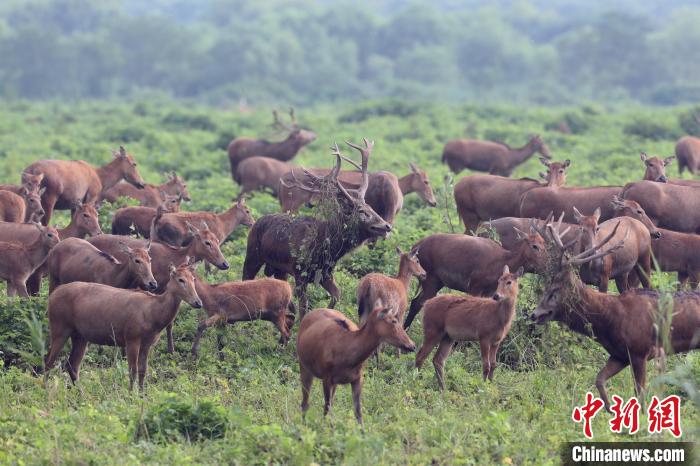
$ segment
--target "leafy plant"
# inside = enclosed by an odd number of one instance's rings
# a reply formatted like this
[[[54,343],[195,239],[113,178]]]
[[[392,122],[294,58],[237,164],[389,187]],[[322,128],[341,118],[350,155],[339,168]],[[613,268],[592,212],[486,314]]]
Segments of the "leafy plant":
[[[141,419],[137,420],[137,429],[136,438],[160,442],[186,441],[190,442],[223,438],[227,431],[228,421],[226,410],[213,400],[205,398],[194,402],[189,398],[174,394],[170,394],[165,400],[150,407]]]

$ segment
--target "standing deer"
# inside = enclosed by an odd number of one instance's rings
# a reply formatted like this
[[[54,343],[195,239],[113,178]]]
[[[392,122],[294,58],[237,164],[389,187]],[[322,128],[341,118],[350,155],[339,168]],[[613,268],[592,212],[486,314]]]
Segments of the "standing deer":
[[[83,161],[44,160],[38,161],[28,166],[24,171],[32,174],[43,175],[42,186],[47,188],[42,197],[42,205],[45,213],[41,223],[48,225],[54,209],[70,209],[76,199],[83,202],[92,203],[97,201],[103,191],[110,188],[123,179],[139,188],[144,188],[144,182],[137,170],[135,160],[121,145],[119,152],[113,152],[114,160],[103,166],[96,168]]]
[[[694,176],[700,169],[700,138],[690,136],[686,136],[679,139],[675,147],[675,153],[678,163],[679,174],[682,175],[686,167]]]
[[[409,328],[412,322],[425,302],[436,295],[442,288],[446,287],[479,296],[488,296],[495,292],[499,278],[505,265],[516,270],[523,266],[526,272],[543,271],[546,265],[546,258],[544,240],[536,231],[534,223],[530,224],[529,232],[518,231],[519,241],[513,249],[506,250],[494,241],[490,239],[459,234],[433,234],[421,240],[413,247],[418,250],[418,258],[422,267],[426,272],[426,278],[420,282],[420,290],[411,303],[404,327]]]
[[[340,312],[330,309],[316,309],[307,314],[301,321],[297,337],[297,353],[299,361],[302,390],[301,410],[304,418],[309,406],[309,397],[314,378],[322,379],[324,395],[324,415],[327,415],[332,405],[337,384],[351,384],[355,416],[358,423],[362,424],[361,399],[364,366],[366,361],[377,349],[381,343],[387,343],[405,351],[415,351],[415,344],[401,327],[396,310],[379,307],[371,311],[360,328]]]
[[[180,302],[184,300],[194,308],[202,308],[202,303],[195,290],[193,270],[186,263],[176,268],[171,263],[168,284],[163,294],[156,295],[137,290],[126,290],[95,283],[75,282],[60,286],[49,296],[48,307],[50,346],[45,362],[46,369],[52,368],[67,339],[71,338],[71,350],[66,367],[73,383],[79,380],[79,369],[89,343],[125,348],[128,362],[130,391],[137,376],[140,390],[143,391],[150,349],[158,340],[163,329],[174,320],[179,310]]]
[[[34,174],[23,172],[21,176],[21,185],[7,184],[0,184],[0,190],[9,191],[19,195],[23,187],[30,192],[34,192],[40,189],[41,182],[43,179],[43,174],[34,175]]]
[[[293,109],[290,109],[291,124],[286,124],[281,121],[276,110],[273,111],[274,121],[274,126],[288,132],[287,138],[283,141],[275,143],[264,140],[260,140],[244,137],[240,137],[231,141],[227,150],[231,168],[231,174],[234,181],[238,182],[237,178],[237,168],[239,163],[245,159],[254,156],[268,157],[282,161],[288,161],[295,157],[302,148],[312,142],[316,139],[316,134],[311,131],[302,129],[297,125]]]
[[[274,274],[275,278],[286,280],[291,273],[295,280],[295,293],[303,316],[307,309],[306,287],[311,283],[319,283],[331,296],[331,308],[340,297],[340,292],[333,279],[333,269],[338,260],[368,239],[386,236],[393,228],[366,203],[365,198],[369,182],[367,167],[373,144],[364,138],[365,148],[345,142],[360,152],[362,157],[362,182],[357,191],[347,191],[338,179],[341,167],[341,154],[336,144],[333,152],[336,157],[336,166],[325,178],[312,176],[316,186],[295,182],[295,186],[299,186],[314,193],[320,193],[323,188],[334,196],[337,206],[330,219],[301,216],[295,217],[288,214],[268,214],[259,219],[249,232],[245,262],[243,268],[243,280],[252,280],[262,267],[266,265],[266,275]]]
[[[483,379],[492,381],[497,362],[496,357],[499,346],[508,333],[515,316],[518,291],[518,280],[525,272],[521,266],[514,275],[510,271],[508,265],[505,265],[492,298],[454,295],[443,295],[432,298],[425,303],[423,317],[423,325],[424,337],[423,344],[416,356],[416,367],[420,368],[424,361],[439,343],[438,349],[433,359],[434,366],[439,387],[444,391],[444,364],[456,341],[479,341],[482,360],[482,371]]]
[[[116,184],[112,187],[103,191],[99,200],[106,200],[113,203],[120,197],[126,197],[138,200],[142,206],[155,208],[166,200],[164,194],[181,198],[182,200],[189,201],[191,200],[185,181],[174,171],[167,174],[168,181],[160,185],[146,184],[140,189],[127,182],[121,182]]]
[[[653,223],[658,227],[681,232],[700,233],[700,189],[694,187],[648,181],[640,181],[627,184],[623,189],[620,198],[637,202],[644,210]]]
[[[39,230],[39,236],[29,241],[24,241],[20,239],[11,242],[5,241],[0,241],[0,279],[7,282],[7,296],[14,296],[29,297],[25,282],[44,261],[51,249],[59,243],[60,238],[58,232],[53,227],[43,227],[38,224],[33,224],[35,228]]]
[[[487,141],[459,139],[448,142],[443,149],[442,162],[447,164],[450,170],[455,174],[459,173],[465,168],[476,171],[487,172],[494,175],[509,177],[514,169],[519,165],[527,161],[535,152],[539,152],[546,160],[551,158],[549,150],[539,134],[531,137],[526,145],[520,148],[513,148],[504,143]]]
[[[603,346],[610,356],[596,378],[596,386],[608,410],[610,405],[605,386],[606,381],[631,364],[637,397],[642,398],[646,380],[646,362],[664,352],[661,348],[665,337],[659,332],[659,328],[670,328],[667,352],[681,353],[700,348],[700,293],[674,293],[673,298],[673,311],[671,315],[659,308],[659,294],[654,291],[633,289],[618,295],[605,294],[587,287],[580,279],[576,271],[576,267],[605,256],[624,246],[624,238],[610,247],[602,248],[617,234],[614,230],[594,246],[574,256],[568,255],[557,228],[548,225],[549,239],[555,247],[555,255],[550,262],[556,267],[536,309],[530,318],[539,325],[554,319],[561,322],[575,332],[592,337]],[[673,320],[665,321],[669,317]]]
[[[33,219],[40,219],[45,213],[41,203],[41,196],[44,192],[45,188],[34,191],[29,191],[25,186],[21,186],[18,191],[18,194],[7,190],[0,190],[0,221],[18,223],[29,222]]]
[[[151,224],[156,215],[157,208],[142,206],[131,206],[118,209],[114,214],[112,222],[112,234],[119,235],[129,235],[134,232],[145,238],[149,238],[150,234]],[[164,212],[175,213],[180,211],[180,203],[182,199],[179,195],[172,195],[162,192],[161,195],[163,200],[161,204]]]
[[[241,187],[239,198],[252,191],[258,190],[262,190],[266,188],[272,191],[273,196],[278,196],[280,178],[288,172],[296,168],[293,164],[268,157],[256,156],[245,158],[240,162],[237,167],[234,179]]]
[[[697,290],[700,279],[700,236],[696,234],[685,233],[681,233],[670,230],[659,229],[661,236],[659,239],[652,241],[652,250],[656,261],[661,271],[668,272],[677,272],[677,276],[679,283],[679,287],[682,288],[689,284],[692,290]]]
[[[505,217],[482,223],[483,228],[478,236],[486,238],[496,239],[504,249],[510,250],[514,248],[520,240],[520,236],[518,231],[527,231],[531,224],[534,224],[537,231],[544,229],[545,225],[550,222],[551,216],[546,220],[515,217]],[[566,230],[564,237],[565,243],[578,238],[578,225],[565,223],[562,225]],[[578,241],[572,246],[577,247]]]
[[[613,218],[615,214],[612,204],[613,198],[621,193],[622,187],[616,186],[598,186],[594,187],[538,187],[525,192],[520,199],[520,217],[527,217],[545,219],[551,212],[556,217],[564,212],[564,222],[573,223],[575,219],[573,208],[575,206],[586,215],[591,215],[597,207],[601,209],[600,221],[604,221]]]
[[[566,181],[566,171],[570,165],[570,161],[560,162],[550,162],[543,158],[539,159],[547,168],[546,173],[539,173],[545,181],[544,185],[533,179],[528,178],[514,179],[491,175],[473,175],[462,178],[454,187],[454,197],[459,215],[465,226],[465,234],[471,234],[476,231],[481,222],[506,217],[520,217],[520,200],[523,194],[532,189],[545,186],[550,187],[556,187],[563,186]]]

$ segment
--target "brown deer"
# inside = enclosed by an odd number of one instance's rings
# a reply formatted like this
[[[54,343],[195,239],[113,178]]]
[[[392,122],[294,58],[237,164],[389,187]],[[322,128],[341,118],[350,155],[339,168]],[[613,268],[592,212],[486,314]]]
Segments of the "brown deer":
[[[433,363],[439,387],[444,391],[444,364],[456,341],[479,341],[481,351],[483,379],[492,381],[497,362],[496,357],[499,346],[508,333],[515,316],[518,291],[518,280],[525,272],[521,266],[516,273],[511,273],[509,267],[505,264],[493,297],[489,298],[454,295],[440,295],[429,300],[424,304],[423,323],[424,341],[416,356],[416,367],[420,368],[424,361],[439,343],[438,349],[433,359]]]
[[[110,188],[123,179],[139,188],[144,188],[144,183],[136,168],[136,163],[133,157],[127,153],[122,145],[119,152],[113,152],[114,159],[109,163],[97,168],[83,161],[45,160],[38,161],[28,166],[24,171],[32,174],[43,175],[42,186],[47,188],[42,197],[42,205],[45,212],[42,222],[46,225],[50,220],[54,209],[70,209],[76,199],[89,203],[96,203],[103,191]]]
[[[35,228],[39,230],[39,236],[33,239],[27,238],[24,242],[21,238],[11,242],[5,241],[0,241],[0,279],[7,282],[7,296],[14,296],[29,297],[25,282],[43,262],[51,249],[59,243],[60,238],[57,230],[51,227],[43,227],[38,224],[33,224]]]
[[[546,160],[551,158],[549,150],[547,146],[539,135],[531,136],[527,144],[520,148],[513,148],[504,143],[488,141],[460,139],[450,141],[445,145],[442,155],[442,162],[446,164],[453,173],[458,174],[465,168],[476,171],[487,172],[494,175],[509,177],[514,169],[519,165],[527,161],[535,152],[539,152]]]
[[[117,210],[114,215],[112,221],[112,234],[119,235],[130,235],[134,232],[144,238],[150,238],[150,234],[151,224],[156,215],[156,208],[143,206],[129,206]],[[179,195],[170,195],[163,192],[161,195],[163,199],[161,205],[164,212],[175,213],[180,211],[180,203],[182,199]]]
[[[188,224],[195,225],[206,225],[222,243],[233,232],[238,225],[251,226],[255,223],[249,208],[245,204],[245,199],[241,197],[225,212],[218,214],[204,211],[200,212],[188,212],[166,213],[159,219],[155,226],[158,240],[177,246],[185,245],[192,239]]]
[[[302,216],[294,217],[288,214],[269,214],[260,218],[249,232],[245,262],[243,268],[243,280],[252,280],[264,264],[266,276],[274,274],[275,278],[286,280],[291,273],[295,280],[295,293],[303,316],[307,309],[306,289],[311,282],[319,283],[331,296],[331,308],[340,297],[340,291],[333,280],[333,269],[338,260],[368,239],[387,236],[393,228],[364,201],[369,182],[367,167],[373,144],[364,138],[365,147],[360,147],[346,141],[348,145],[361,152],[362,160],[362,182],[357,191],[347,191],[338,179],[342,155],[335,144],[336,167],[324,178],[314,177],[315,186],[296,182],[294,186],[299,186],[314,193],[320,193],[323,189],[333,196],[338,208],[329,219]]]
[[[20,194],[20,190],[23,188],[30,192],[34,192],[40,189],[41,182],[43,179],[43,174],[34,175],[30,173],[23,172],[21,178],[21,185],[7,184],[0,184],[0,190],[10,191],[16,194]]]
[[[302,390],[301,411],[304,418],[309,406],[309,397],[314,377],[322,379],[324,394],[324,415],[327,415],[332,405],[337,384],[351,384],[355,416],[358,422],[362,425],[361,398],[364,366],[366,361],[377,349],[381,343],[387,343],[405,351],[415,351],[415,344],[401,327],[396,310],[379,307],[371,311],[360,328],[343,314],[331,309],[316,309],[307,314],[301,321],[297,337],[297,353],[299,361]]]
[[[668,272],[677,272],[679,287],[684,288],[689,282],[691,290],[696,290],[700,281],[700,236],[696,234],[685,233],[681,233],[670,230],[659,229],[661,236],[659,239],[652,241],[652,250],[656,261],[661,271]]]
[[[225,323],[232,324],[243,321],[265,320],[274,324],[280,332],[279,344],[286,344],[290,336],[289,328],[294,322],[294,306],[292,302],[292,291],[288,282],[271,278],[265,278],[248,281],[235,281],[216,284],[209,284],[197,277],[196,282],[196,290],[201,299],[208,318],[199,323],[191,351],[193,356],[197,360],[199,352],[200,339],[206,329],[218,323]],[[222,344],[219,340],[219,351]],[[292,314],[287,314],[288,308]]]
[[[95,283],[75,282],[60,286],[49,296],[48,305],[50,348],[44,364],[48,370],[52,368],[67,339],[71,338],[71,350],[66,367],[73,383],[78,382],[80,366],[89,343],[125,348],[129,370],[130,390],[138,374],[139,388],[143,391],[150,349],[158,340],[163,329],[175,319],[182,300],[195,308],[202,308],[202,303],[195,290],[193,270],[186,263],[177,267],[171,264],[168,284],[163,294],[156,295],[138,290],[126,290]]]
[[[22,185],[19,190],[19,194],[15,194],[14,192],[5,190],[0,190],[0,221],[18,223],[29,222],[33,219],[39,219],[45,214],[41,204],[41,197],[45,188],[35,191],[30,191]]]
[[[117,288],[131,288],[142,287],[154,292],[158,286],[151,269],[150,244],[143,248],[132,248],[122,242],[120,246],[123,252],[128,257],[126,261],[121,262],[83,239],[75,238],[67,238],[54,247],[46,259],[49,276],[49,293],[53,292],[59,285],[79,281],[105,284]]]
[[[605,294],[587,287],[580,279],[576,271],[576,267],[611,253],[624,246],[624,238],[613,245],[603,248],[616,234],[615,229],[597,244],[575,256],[567,254],[557,230],[550,225],[548,229],[551,237],[547,238],[555,245],[555,254],[550,261],[554,267],[554,271],[536,309],[530,318],[540,325],[552,319],[561,322],[575,332],[592,337],[602,345],[609,354],[607,362],[596,377],[596,385],[608,411],[610,406],[605,385],[606,381],[631,364],[637,397],[643,396],[646,379],[646,362],[664,352],[682,353],[700,347],[700,293],[674,293],[672,314],[659,308],[659,295],[656,291],[633,289],[618,295]],[[665,338],[658,329],[671,328],[668,337],[669,348],[662,350]]]
[[[700,181],[695,180],[673,179],[666,178],[665,167],[669,165],[677,157],[674,155],[663,159],[656,156],[649,157],[646,153],[641,152],[640,156],[642,161],[645,163],[645,171],[643,180],[650,181],[654,181],[678,185],[700,187]]]
[[[620,195],[622,199],[636,201],[643,209],[654,224],[658,227],[681,232],[700,233],[700,189],[694,187],[648,181],[640,181],[627,184],[623,189]]]
[[[604,221],[613,218],[615,214],[612,204],[613,198],[621,193],[622,187],[617,186],[571,187],[560,186],[562,187],[537,187],[525,192],[520,199],[520,209],[519,216],[544,219],[552,212],[556,218],[563,212],[565,222],[574,223],[575,219],[573,208],[575,206],[586,215],[591,215],[597,207],[601,209],[600,221]]]
[[[534,224],[537,231],[542,230],[551,219],[551,217],[545,220],[515,217],[504,217],[483,223],[478,236],[493,239],[500,243],[503,248],[509,250],[514,248],[521,239],[522,232],[527,231],[531,224]],[[567,243],[578,238],[578,225],[573,224],[563,223],[565,229],[564,240]],[[577,246],[578,241],[572,245]]]
[[[678,163],[679,174],[682,175],[686,168],[694,175],[700,170],[700,138],[690,136],[686,136],[679,139],[675,147],[675,153]]]
[[[238,164],[245,159],[254,156],[268,157],[282,161],[288,161],[295,157],[301,149],[312,142],[316,139],[316,134],[308,130],[302,129],[297,125],[293,109],[290,109],[291,124],[286,124],[281,121],[276,110],[273,111],[274,121],[274,126],[288,132],[286,139],[280,142],[274,143],[265,140],[261,140],[244,137],[240,137],[231,141],[227,150],[231,168],[231,174],[234,181],[239,182],[236,178]]]
[[[126,197],[135,199],[139,201],[141,206],[157,208],[156,207],[165,201],[164,193],[170,196],[178,197],[185,201],[191,200],[185,181],[173,171],[167,174],[168,181],[160,185],[146,184],[140,189],[127,182],[121,182],[106,190],[101,195],[100,200],[106,200],[113,203],[120,197]]]
[[[434,234],[420,240],[413,248],[418,250],[418,258],[422,267],[426,272],[426,278],[420,282],[420,290],[411,303],[403,328],[408,328],[425,302],[434,296],[444,287],[469,293],[478,296],[488,296],[494,293],[504,265],[516,270],[523,266],[526,272],[544,271],[546,264],[545,244],[532,222],[527,233],[518,231],[519,241],[513,249],[507,250],[491,239],[458,234]]]
[[[550,162],[542,158],[540,160],[547,168],[546,173],[539,173],[545,181],[545,185],[531,178],[514,179],[491,175],[473,175],[462,178],[454,187],[454,197],[459,215],[465,226],[465,234],[471,234],[477,231],[479,224],[484,221],[508,217],[520,217],[520,200],[523,194],[532,189],[545,186],[552,187],[564,186],[566,179],[566,171],[570,165],[570,161],[560,162]]]
[[[248,193],[257,190],[270,189],[274,197],[278,195],[280,178],[286,173],[296,168],[293,164],[268,157],[254,156],[245,159],[240,162],[237,167],[234,179],[241,187],[239,198]]]

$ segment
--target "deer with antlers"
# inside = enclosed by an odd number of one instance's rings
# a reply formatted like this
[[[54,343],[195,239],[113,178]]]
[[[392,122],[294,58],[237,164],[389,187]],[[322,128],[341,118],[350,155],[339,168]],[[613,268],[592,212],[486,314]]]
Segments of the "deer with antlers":
[[[340,291],[333,280],[333,269],[338,260],[368,239],[387,236],[393,228],[368,205],[365,199],[369,181],[368,162],[374,143],[364,138],[364,148],[348,142],[349,146],[359,151],[361,155],[362,182],[357,190],[347,190],[338,179],[343,157],[337,145],[332,148],[337,164],[326,177],[318,177],[307,171],[306,175],[311,184],[295,181],[293,185],[319,195],[323,192],[325,197],[336,204],[325,218],[305,216],[294,217],[288,214],[269,214],[262,217],[256,222],[249,232],[245,262],[243,268],[243,280],[252,280],[264,264],[266,276],[274,274],[275,278],[286,280],[289,274],[294,275],[296,296],[303,316],[307,309],[306,289],[310,283],[320,284],[331,296],[330,308],[334,306],[340,296]]]
[[[633,289],[618,295],[602,293],[586,287],[575,270],[580,266],[606,256],[623,247],[628,237],[627,233],[613,245],[607,244],[614,238],[618,238],[619,222],[612,231],[595,244],[576,255],[569,254],[558,227],[549,223],[546,228],[548,241],[553,245],[550,260],[552,274],[548,278],[548,283],[537,307],[531,315],[531,320],[541,325],[552,319],[561,322],[575,332],[592,337],[602,345],[609,354],[608,361],[597,375],[596,386],[608,410],[610,405],[605,386],[606,381],[628,366],[632,366],[636,395],[641,398],[646,384],[646,362],[665,352],[681,353],[700,348],[700,293],[674,293],[672,313],[659,308],[659,293],[654,291]],[[668,348],[663,349],[664,336],[659,332],[660,328],[669,328]]]

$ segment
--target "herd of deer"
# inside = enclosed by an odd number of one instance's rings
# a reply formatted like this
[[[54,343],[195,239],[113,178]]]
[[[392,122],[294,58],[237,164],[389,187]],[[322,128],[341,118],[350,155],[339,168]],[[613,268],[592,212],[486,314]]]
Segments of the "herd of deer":
[[[142,390],[150,351],[165,328],[169,352],[175,351],[172,327],[181,301],[206,310],[207,318],[200,323],[190,352],[197,358],[202,333],[214,324],[266,319],[278,328],[282,345],[288,342],[298,306],[300,317],[297,346],[305,414],[313,378],[322,379],[326,413],[330,410],[337,384],[351,384],[356,418],[362,423],[360,400],[365,362],[384,342],[409,352],[416,349],[406,331],[422,308],[424,341],[416,357],[417,368],[438,345],[433,361],[439,386],[445,388],[444,364],[456,341],[479,341],[485,379],[493,379],[497,352],[515,317],[519,278],[526,272],[544,275],[546,288],[531,318],[539,324],[556,319],[577,332],[592,336],[610,353],[595,383],[608,408],[605,381],[631,364],[638,395],[645,389],[646,360],[700,347],[700,257],[700,182],[667,178],[664,168],[675,159],[641,156],[646,168],[643,179],[625,186],[565,187],[570,161],[554,162],[542,137],[534,136],[522,149],[487,141],[459,140],[446,143],[442,159],[455,174],[466,168],[490,174],[466,176],[455,185],[454,197],[466,234],[432,234],[418,241],[409,252],[399,251],[399,269],[395,278],[372,272],[360,280],[357,290],[359,326],[333,308],[341,294],[332,276],[335,263],[355,248],[388,235],[408,193],[415,192],[431,207],[437,204],[426,172],[410,163],[410,174],[400,178],[389,172],[368,172],[373,143],[347,144],[361,155],[359,163],[342,154],[337,144],[333,148],[334,167],[306,169],[288,162],[317,135],[298,126],[292,109],[288,125],[274,112],[275,125],[289,132],[286,140],[276,143],[245,138],[233,139],[228,148],[232,177],[243,188],[236,202],[223,213],[179,211],[181,201],[190,199],[184,180],[174,173],[161,185],[146,184],[138,173],[134,158],[121,146],[111,162],[96,168],[82,161],[41,160],[23,170],[20,185],[0,185],[0,278],[6,281],[8,296],[38,295],[43,276],[49,276],[50,348],[45,363],[51,369],[68,338],[72,345],[65,369],[75,383],[88,343],[125,347],[132,388],[136,379]],[[241,281],[209,284],[195,273],[196,263],[203,261],[223,270],[230,267],[219,247],[239,224],[250,227]],[[662,271],[677,272],[681,287],[689,284],[693,291],[674,293],[672,313],[662,308],[659,294],[649,288],[654,257]],[[254,221],[242,195],[266,188],[279,198],[283,213],[265,215]],[[113,218],[112,234],[102,234],[96,210],[103,201],[113,201],[122,196],[136,198],[141,206],[118,209]],[[700,140],[686,137],[675,147],[680,169],[700,170]],[[538,151],[542,156],[544,181],[508,178],[512,170]],[[320,284],[331,296],[329,308],[309,311],[306,290],[310,283]],[[304,205],[313,206],[331,199],[336,217],[291,214]],[[71,210],[71,223],[63,230],[47,226],[55,209]],[[413,275],[419,280],[419,291],[409,305],[408,292]],[[444,287],[470,294],[435,296]],[[607,294],[609,279],[614,279],[620,294]],[[267,278],[254,279],[262,267]],[[311,245],[311,254],[298,253]],[[341,170],[343,161],[353,169]]]

